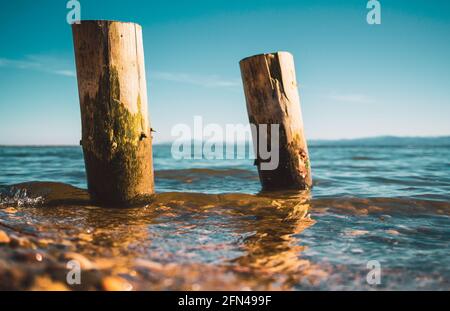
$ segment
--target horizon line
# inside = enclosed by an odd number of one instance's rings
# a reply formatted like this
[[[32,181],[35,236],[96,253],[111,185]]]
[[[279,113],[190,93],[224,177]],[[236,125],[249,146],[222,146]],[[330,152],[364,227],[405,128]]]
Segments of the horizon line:
[[[441,139],[450,138],[450,133],[445,135],[421,136],[409,136],[387,135],[369,136],[350,138],[315,138],[307,139],[307,142],[331,142],[360,140],[369,139],[391,138],[410,139]],[[73,144],[17,144],[4,144],[0,143],[0,147],[73,147],[80,145],[75,143]],[[157,142],[151,145],[166,145],[174,142],[176,140],[167,140],[165,141]],[[252,140],[238,141],[229,141],[223,140],[222,143],[239,143],[237,144],[248,143]],[[220,141],[208,141],[214,143],[220,143]],[[195,140],[191,140],[191,143],[195,142]],[[187,140],[183,142],[189,142]]]

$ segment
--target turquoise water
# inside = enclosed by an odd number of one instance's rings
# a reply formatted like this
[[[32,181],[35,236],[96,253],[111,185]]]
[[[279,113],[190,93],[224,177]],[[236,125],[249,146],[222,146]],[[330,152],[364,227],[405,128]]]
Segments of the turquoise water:
[[[145,209],[120,211],[107,209],[96,209],[98,216],[88,215],[103,221],[89,221],[90,229],[103,233],[94,236],[90,246],[79,249],[81,253],[90,254],[94,246],[103,247],[105,240],[105,226],[111,230],[111,236],[118,240],[126,238],[126,246],[116,246],[115,255],[126,257],[130,255],[163,264],[175,264],[181,267],[188,266],[190,270],[215,274],[214,281],[198,279],[194,282],[202,289],[239,288],[262,289],[275,288],[292,289],[450,289],[450,138],[424,139],[379,138],[353,141],[314,141],[309,144],[314,186],[311,193],[291,194],[261,194],[257,172],[252,160],[175,160],[171,157],[169,145],[154,145],[155,186],[160,198]],[[56,229],[53,224],[55,217],[64,229],[76,217],[81,223],[74,226],[80,231],[85,230],[86,211],[82,205],[75,208],[70,203],[46,208],[45,200],[38,207],[25,201],[31,194],[18,191],[10,185],[33,181],[49,181],[62,183],[85,189],[86,185],[81,147],[0,147],[0,185],[2,190],[0,206],[20,206],[19,214],[26,218],[29,224],[22,224],[19,218],[12,218],[0,210],[0,220],[7,224],[20,226],[30,231],[37,223],[49,232]],[[371,285],[366,282],[368,260],[377,260],[381,266],[381,285]],[[152,281],[142,276],[131,280],[137,289],[152,289]],[[127,229],[108,225],[129,220]],[[159,279],[173,279],[173,274],[163,273]],[[230,274],[237,279],[235,285],[229,285]],[[192,284],[193,280],[185,277],[186,284]],[[103,252],[112,251],[106,247]]]
[[[450,201],[450,138],[446,139],[425,139],[425,145],[420,139],[417,143],[408,139],[392,141],[375,140],[323,142],[310,142],[310,154],[315,187],[312,193],[314,198],[359,197],[399,197],[430,200]],[[208,193],[259,193],[260,186],[256,170],[251,159],[241,160],[174,160],[171,156],[170,145],[155,145],[154,150],[154,167],[156,174],[156,188],[157,192],[184,191]],[[30,181],[55,181],[70,184],[77,187],[87,188],[82,151],[80,147],[70,147],[0,147],[0,165],[2,169],[0,177],[0,185],[10,185]]]

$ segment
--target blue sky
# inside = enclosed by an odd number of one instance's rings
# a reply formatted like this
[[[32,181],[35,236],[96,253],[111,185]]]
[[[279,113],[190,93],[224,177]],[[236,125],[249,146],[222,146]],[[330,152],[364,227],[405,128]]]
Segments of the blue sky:
[[[382,24],[373,26],[366,23],[366,0],[328,1],[266,1],[262,0],[156,1],[80,0],[82,19],[109,19],[138,22],[143,28],[150,117],[155,133],[155,142],[171,140],[170,131],[175,123],[192,124],[194,115],[202,115],[205,123],[248,123],[238,63],[240,59],[255,54],[280,50],[291,52],[295,58],[306,135],[310,139],[332,139],[387,135],[412,136],[450,135],[450,1],[434,1],[380,0],[382,8]],[[0,144],[77,144],[81,136],[79,107],[71,30],[66,21],[66,0],[18,1],[3,1],[0,5],[0,29],[2,41],[0,47]]]

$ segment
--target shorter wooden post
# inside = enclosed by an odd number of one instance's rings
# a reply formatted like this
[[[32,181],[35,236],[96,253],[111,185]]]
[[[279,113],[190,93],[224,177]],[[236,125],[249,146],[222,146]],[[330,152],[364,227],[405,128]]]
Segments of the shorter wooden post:
[[[83,21],[79,24],[73,24],[73,33],[82,123],[82,144],[87,174],[88,190],[93,201],[103,205],[127,205],[147,197],[154,192],[152,157],[152,139],[147,110],[147,95],[142,34],[141,28],[138,24],[108,21]]]
[[[256,153],[256,162],[263,190],[308,189],[312,187],[310,164],[306,140],[304,134],[302,118],[293,57],[289,52],[277,52],[270,54],[262,54],[246,58],[240,61],[240,66],[250,123],[256,125],[256,132],[253,137]],[[260,154],[258,143],[261,135],[260,124],[279,124],[279,162],[278,167],[272,170],[261,169],[261,162],[265,161]],[[270,131],[267,135],[267,146],[270,146],[271,138]]]

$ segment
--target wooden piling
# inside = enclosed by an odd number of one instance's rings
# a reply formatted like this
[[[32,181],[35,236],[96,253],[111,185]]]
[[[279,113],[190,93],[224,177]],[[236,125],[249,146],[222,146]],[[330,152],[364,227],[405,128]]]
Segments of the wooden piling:
[[[240,66],[250,123],[257,126],[256,131],[253,136],[253,141],[257,150],[259,138],[261,134],[259,124],[279,124],[279,164],[277,168],[272,170],[261,169],[262,158],[259,152],[255,152],[256,162],[263,190],[308,189],[312,187],[310,164],[306,140],[304,134],[299,95],[297,85],[293,56],[287,52],[278,52],[274,53],[257,55],[240,60]],[[270,146],[271,136],[270,131],[267,135],[267,146]]]
[[[138,24],[112,21],[84,21],[72,25],[82,123],[82,144],[86,168],[88,188],[91,198],[96,203],[104,205],[129,205],[146,198],[154,192],[154,180],[152,160],[152,140],[147,108],[147,96],[142,33],[142,28]]]

